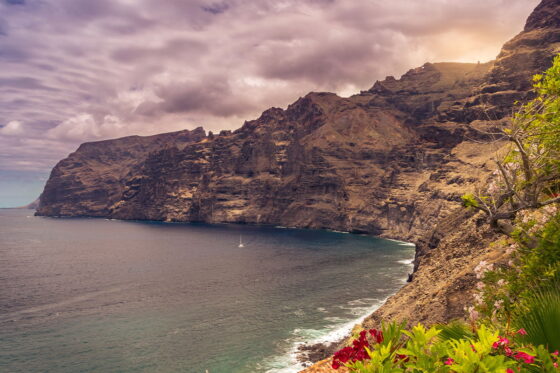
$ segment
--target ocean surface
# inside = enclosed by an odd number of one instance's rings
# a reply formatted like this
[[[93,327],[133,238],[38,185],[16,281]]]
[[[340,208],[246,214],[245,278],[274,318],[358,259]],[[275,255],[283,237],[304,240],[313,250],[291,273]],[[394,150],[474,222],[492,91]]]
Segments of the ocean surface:
[[[303,367],[296,362],[294,352],[300,344],[334,340],[344,335],[359,320],[374,310],[389,296],[401,288],[410,269],[415,247],[400,242],[335,232],[258,226],[189,224],[122,221],[99,219],[57,219],[32,216],[33,210],[0,210],[0,372],[165,372],[210,373],[295,372]],[[245,247],[238,247],[240,235]]]

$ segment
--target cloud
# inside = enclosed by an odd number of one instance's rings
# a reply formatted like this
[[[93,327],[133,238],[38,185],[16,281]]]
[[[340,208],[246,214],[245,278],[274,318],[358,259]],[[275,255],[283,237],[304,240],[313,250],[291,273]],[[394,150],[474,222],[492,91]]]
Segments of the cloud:
[[[1,127],[0,128],[0,135],[9,136],[15,136],[24,134],[24,129],[21,122],[17,121],[9,121],[5,126]]]
[[[66,120],[46,132],[47,138],[62,140],[71,140],[84,141],[96,139],[117,134],[123,129],[123,125],[117,117],[110,115],[105,116],[99,123],[91,114],[83,113]]]
[[[208,5],[204,5],[200,8],[205,11],[210,13],[216,15],[223,13],[229,9],[230,5],[226,2],[225,1],[223,2],[218,2],[212,3]]]
[[[188,0],[28,0],[0,0],[0,118],[3,123],[21,123],[20,131],[4,125],[0,130],[0,168],[47,169],[82,141],[134,134],[146,135],[202,125],[208,130],[233,129],[272,106],[282,107],[311,91],[331,91],[347,95],[368,88],[377,80],[389,75],[397,76],[427,61],[486,61],[497,55],[502,44],[522,29],[524,21],[539,0],[483,0],[461,1],[431,0],[394,0],[390,2],[378,0]]]
[[[47,90],[52,91],[57,89],[53,89],[55,88],[45,86],[40,80],[34,78],[24,77],[18,77],[14,78],[0,78],[0,87],[7,88],[25,89],[40,90]]]
[[[25,4],[25,0],[5,0],[5,2],[9,5],[23,5]]]

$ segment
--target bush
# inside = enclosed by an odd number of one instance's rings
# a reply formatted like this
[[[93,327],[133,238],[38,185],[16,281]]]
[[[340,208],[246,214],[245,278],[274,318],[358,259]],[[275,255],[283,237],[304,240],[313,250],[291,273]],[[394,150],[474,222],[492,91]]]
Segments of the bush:
[[[410,330],[406,330],[403,324],[390,323],[383,325],[381,330],[372,329],[368,331],[362,331],[359,338],[353,341],[352,345],[337,352],[333,358],[332,366],[336,369],[345,365],[351,372],[362,373],[413,372],[480,372],[499,373],[525,371],[558,372],[558,351],[551,353],[543,347],[535,348],[532,344],[523,343],[527,333],[523,328],[514,333],[503,334],[496,328],[482,325],[472,330],[465,324],[454,323],[448,326],[444,325],[435,326],[428,329],[419,324]]]

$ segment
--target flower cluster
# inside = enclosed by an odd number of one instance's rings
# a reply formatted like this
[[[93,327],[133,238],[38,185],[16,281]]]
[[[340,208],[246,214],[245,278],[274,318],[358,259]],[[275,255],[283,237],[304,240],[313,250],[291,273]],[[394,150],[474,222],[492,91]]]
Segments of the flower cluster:
[[[493,320],[507,319],[507,314],[510,312],[512,303],[515,302],[515,293],[512,293],[510,282],[513,271],[517,269],[514,265],[513,260],[518,249],[517,244],[512,242],[512,240],[506,240],[495,243],[507,255],[495,263],[490,263],[483,260],[474,268],[474,274],[478,280],[475,284],[472,295],[473,304],[464,308],[472,324],[482,317],[487,317]]]
[[[512,350],[513,344],[508,338],[499,336],[497,341],[493,343],[492,348],[498,353],[504,354],[506,356],[514,359],[520,362],[527,364],[534,364],[536,361],[536,356],[530,354],[524,351],[516,351]],[[555,368],[559,368],[558,359],[559,352],[556,351],[550,354],[554,362],[553,365]],[[526,329],[522,328],[515,332],[510,335],[527,335]],[[514,372],[514,371],[508,368],[507,373]]]
[[[370,358],[366,348],[370,348],[370,342],[368,339],[368,332],[371,337],[371,342],[377,344],[383,343],[383,334],[381,330],[371,329],[368,331],[360,331],[359,338],[352,341],[352,346],[348,346],[336,352],[333,357],[332,366],[333,369],[337,369],[344,364],[351,362],[363,361]]]
[[[558,204],[550,204],[536,210],[522,210],[517,213],[517,221],[520,227],[526,232],[531,235],[537,234],[551,218],[555,216],[560,212]]]
[[[494,266],[486,261],[482,260],[475,268],[474,271],[477,279],[481,279],[485,277],[486,272],[492,271]]]

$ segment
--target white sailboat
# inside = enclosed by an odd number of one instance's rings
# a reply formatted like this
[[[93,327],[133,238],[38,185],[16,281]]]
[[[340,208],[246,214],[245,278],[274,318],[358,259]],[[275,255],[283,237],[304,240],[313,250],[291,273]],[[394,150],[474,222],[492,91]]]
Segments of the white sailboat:
[[[243,245],[241,234],[240,236],[239,243],[238,247],[241,248],[245,247],[244,246],[244,243]]]

